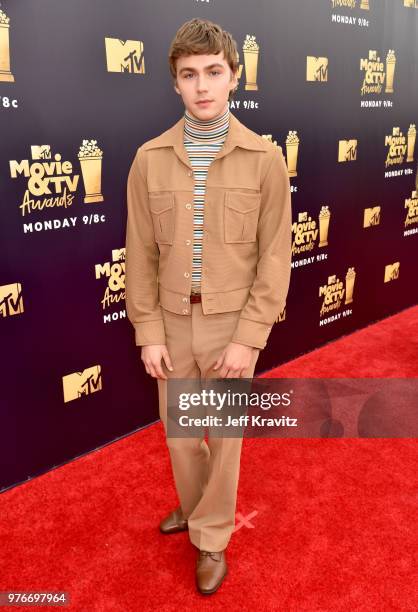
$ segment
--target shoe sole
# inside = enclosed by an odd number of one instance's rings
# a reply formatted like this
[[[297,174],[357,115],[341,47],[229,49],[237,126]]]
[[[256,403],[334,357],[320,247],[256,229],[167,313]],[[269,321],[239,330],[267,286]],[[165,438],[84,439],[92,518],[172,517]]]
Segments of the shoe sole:
[[[209,590],[201,590],[198,585],[198,590],[201,594],[206,595],[212,594],[218,590],[228,573],[228,569],[227,568],[224,575],[218,584],[213,589]]]
[[[165,531],[163,529],[159,528],[161,533],[165,535],[169,535],[175,533],[181,532],[184,531],[188,531],[188,526],[184,528],[177,528],[173,530]]]

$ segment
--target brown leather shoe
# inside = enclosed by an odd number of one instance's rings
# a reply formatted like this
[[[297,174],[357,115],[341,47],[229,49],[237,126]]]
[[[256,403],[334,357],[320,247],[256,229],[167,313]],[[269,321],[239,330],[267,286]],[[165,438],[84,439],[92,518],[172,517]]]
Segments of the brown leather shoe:
[[[173,511],[165,518],[161,522],[159,526],[161,532],[165,534],[170,534],[178,532],[187,530],[188,526],[187,519],[185,519],[180,506]]]
[[[225,550],[217,552],[212,552],[200,550],[198,556],[196,567],[196,579],[198,590],[203,594],[210,594],[215,592],[220,586],[228,571],[225,553]]]

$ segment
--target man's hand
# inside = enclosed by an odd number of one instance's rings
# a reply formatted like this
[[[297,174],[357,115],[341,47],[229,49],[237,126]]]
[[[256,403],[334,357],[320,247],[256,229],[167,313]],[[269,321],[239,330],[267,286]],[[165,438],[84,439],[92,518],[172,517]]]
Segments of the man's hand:
[[[216,370],[220,367],[219,374],[219,378],[240,378],[245,371],[250,365],[255,347],[246,346],[238,343],[230,342],[217,360],[213,369]]]
[[[156,378],[166,379],[168,378],[163,372],[161,364],[161,358],[163,358],[166,365],[169,370],[173,370],[173,368],[169,354],[166,345],[147,345],[142,347],[141,354],[141,359],[144,363],[145,367],[147,373]]]

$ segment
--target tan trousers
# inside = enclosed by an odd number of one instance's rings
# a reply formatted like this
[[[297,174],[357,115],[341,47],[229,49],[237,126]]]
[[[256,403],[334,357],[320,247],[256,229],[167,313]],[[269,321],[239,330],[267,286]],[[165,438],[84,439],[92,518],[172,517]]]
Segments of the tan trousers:
[[[204,438],[172,438],[166,436],[176,489],[184,516],[188,519],[190,541],[199,549],[215,552],[225,549],[231,537],[235,524],[235,516],[242,438],[208,437],[208,444]],[[220,368],[213,370],[214,365],[222,352],[231,340],[241,312],[237,311],[207,315],[203,314],[201,303],[190,303],[192,311],[191,316],[184,316],[162,309],[166,335],[167,348],[173,365],[173,371],[169,371],[162,359],[162,368],[168,378],[219,378]],[[167,434],[167,380],[157,379],[158,385],[160,416]],[[249,368],[243,373],[243,378],[252,378],[260,350],[254,347],[252,361]]]

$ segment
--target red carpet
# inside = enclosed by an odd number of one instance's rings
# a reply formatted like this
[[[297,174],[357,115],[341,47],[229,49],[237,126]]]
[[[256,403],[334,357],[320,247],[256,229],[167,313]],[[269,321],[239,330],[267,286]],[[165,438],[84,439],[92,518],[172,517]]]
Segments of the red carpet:
[[[60,590],[69,592],[73,604],[65,608],[82,612],[101,611],[120,612],[150,610],[275,610],[301,612],[418,610],[416,575],[418,542],[416,514],[418,498],[416,440],[268,440],[244,439],[238,500],[237,529],[228,548],[229,573],[217,594],[205,598],[194,591],[195,550],[189,542],[187,532],[166,537],[158,532],[158,521],[177,504],[161,422],[0,495],[0,561],[1,565],[0,590]],[[414,307],[319,349],[269,373],[273,376],[292,377],[418,376],[418,307]]]

